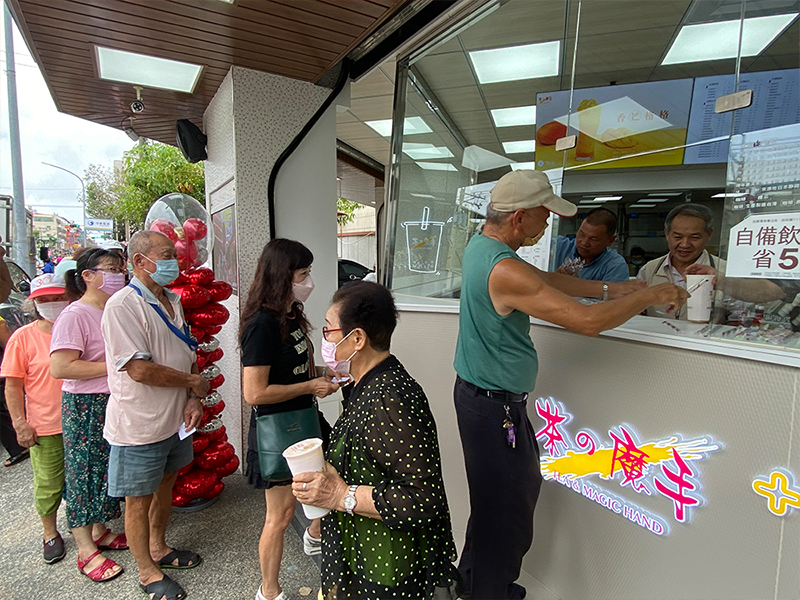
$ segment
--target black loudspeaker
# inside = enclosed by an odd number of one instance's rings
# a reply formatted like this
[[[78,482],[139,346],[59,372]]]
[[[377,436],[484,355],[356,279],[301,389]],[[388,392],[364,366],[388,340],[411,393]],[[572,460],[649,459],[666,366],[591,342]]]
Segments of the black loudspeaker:
[[[207,137],[199,128],[187,119],[181,119],[176,122],[176,135],[178,147],[187,161],[191,163],[195,163],[207,159],[206,145]]]
[[[41,248],[40,246],[39,257],[41,261],[45,262],[49,260],[49,251],[48,247],[46,247],[42,246]]]

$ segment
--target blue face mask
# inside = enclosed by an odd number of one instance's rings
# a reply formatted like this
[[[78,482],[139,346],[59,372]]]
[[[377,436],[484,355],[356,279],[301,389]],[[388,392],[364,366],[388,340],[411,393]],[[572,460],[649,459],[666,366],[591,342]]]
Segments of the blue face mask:
[[[145,258],[156,265],[156,271],[153,273],[145,270],[150,276],[154,283],[161,286],[167,286],[176,280],[179,275],[179,270],[178,261],[175,259],[170,259],[154,261],[145,256]]]

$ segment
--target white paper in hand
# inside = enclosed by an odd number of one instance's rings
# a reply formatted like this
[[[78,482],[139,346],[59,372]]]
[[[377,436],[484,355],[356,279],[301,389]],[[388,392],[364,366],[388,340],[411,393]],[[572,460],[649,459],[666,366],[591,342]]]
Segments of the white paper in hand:
[[[178,433],[180,441],[183,440],[193,434],[197,429],[194,427],[187,431],[185,427],[185,423],[181,423]]]

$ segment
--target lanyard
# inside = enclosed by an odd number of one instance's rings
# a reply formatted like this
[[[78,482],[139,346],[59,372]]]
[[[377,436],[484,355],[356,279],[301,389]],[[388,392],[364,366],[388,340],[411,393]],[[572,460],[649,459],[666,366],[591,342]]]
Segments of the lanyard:
[[[197,351],[198,347],[198,343],[191,334],[189,328],[184,321],[183,330],[177,328],[158,305],[150,303],[146,301],[157,313],[168,327],[172,333],[176,335],[180,339],[193,351]],[[142,292],[135,286],[129,283],[128,286],[134,289],[139,296],[143,298]]]

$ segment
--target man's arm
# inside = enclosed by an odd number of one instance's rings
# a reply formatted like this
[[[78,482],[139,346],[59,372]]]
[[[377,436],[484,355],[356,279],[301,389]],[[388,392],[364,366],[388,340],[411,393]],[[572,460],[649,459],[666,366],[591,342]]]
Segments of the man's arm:
[[[556,272],[545,272],[524,263],[549,286],[556,289],[569,296],[574,297],[600,298],[604,297],[602,281],[584,280],[577,277]],[[647,284],[637,281],[624,281],[608,284],[610,298],[619,298],[645,288]]]
[[[682,305],[688,296],[686,291],[671,284],[663,284],[643,289],[616,300],[589,306],[583,305],[547,283],[544,278],[515,259],[503,259],[495,266],[489,277],[489,293],[496,311],[503,316],[509,314],[514,310],[519,310],[527,314],[585,335],[594,336],[605,330],[619,326],[651,305],[670,305],[672,310]],[[602,282],[587,282],[594,283],[602,286]]]
[[[135,359],[128,362],[124,368],[132,379],[141,384],[157,387],[171,387],[188,388],[196,397],[203,398],[207,395],[209,388],[209,382],[199,374],[193,373],[186,373],[142,359]]]
[[[710,266],[696,263],[687,267],[687,274],[711,275],[716,277],[715,288],[729,296],[741,301],[761,304],[784,299],[786,295],[783,289],[773,282],[767,279],[731,278],[717,275],[716,269]]]

